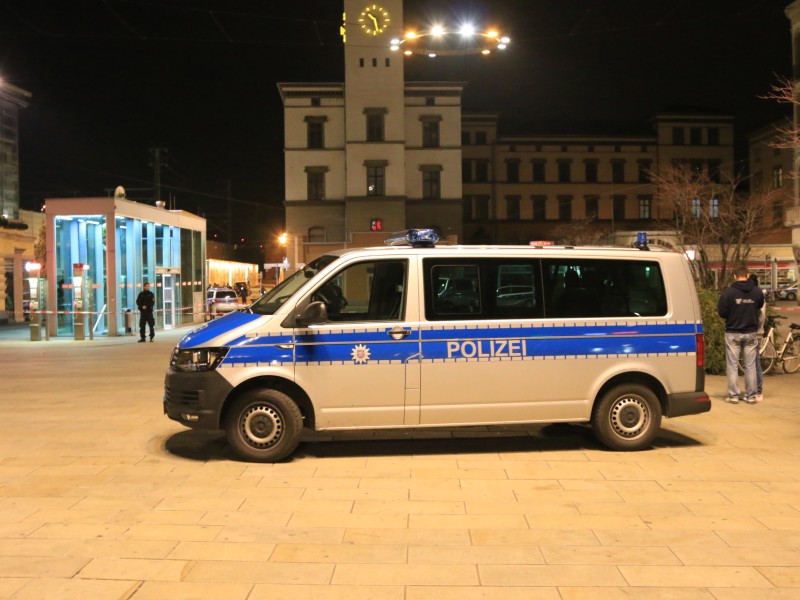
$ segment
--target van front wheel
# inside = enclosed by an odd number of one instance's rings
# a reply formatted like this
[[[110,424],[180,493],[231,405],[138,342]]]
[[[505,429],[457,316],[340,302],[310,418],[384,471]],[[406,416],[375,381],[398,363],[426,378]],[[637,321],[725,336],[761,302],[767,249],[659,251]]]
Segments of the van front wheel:
[[[227,413],[225,421],[226,436],[229,444],[239,456],[247,460],[257,462],[276,462],[290,455],[296,448],[299,442],[303,425],[303,417],[297,405],[286,393],[273,389],[264,389],[247,392],[235,400]]]
[[[659,430],[662,416],[660,403],[654,393],[646,387],[638,384],[622,384],[614,387],[604,394],[594,408],[592,416],[592,425],[595,435],[602,444],[612,449],[626,451],[644,449],[651,444]]]

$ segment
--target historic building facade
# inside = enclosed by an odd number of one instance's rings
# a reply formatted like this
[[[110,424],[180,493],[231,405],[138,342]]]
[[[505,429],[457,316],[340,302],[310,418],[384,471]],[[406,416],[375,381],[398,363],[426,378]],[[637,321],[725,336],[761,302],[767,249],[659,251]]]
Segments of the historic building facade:
[[[652,133],[635,135],[506,135],[498,133],[498,114],[464,114],[462,137],[462,173],[464,200],[464,233],[466,242],[517,243],[564,238],[579,225],[612,232],[655,228],[658,222],[671,218],[671,209],[659,201],[656,187],[651,181],[651,173],[661,173],[679,163],[715,179],[731,175],[734,161],[734,125],[732,117],[692,113],[662,113],[652,119]]]
[[[285,138],[285,196],[287,232],[290,238],[288,256],[298,256],[301,262],[315,253],[314,247],[351,242],[356,236],[415,227],[438,227],[444,235],[457,239],[461,237],[462,190],[461,185],[461,108],[462,84],[434,82],[410,83],[404,80],[403,54],[390,50],[390,39],[403,36],[402,0],[386,0],[379,6],[358,0],[344,0],[344,36],[345,83],[280,83],[279,88],[284,106]]]

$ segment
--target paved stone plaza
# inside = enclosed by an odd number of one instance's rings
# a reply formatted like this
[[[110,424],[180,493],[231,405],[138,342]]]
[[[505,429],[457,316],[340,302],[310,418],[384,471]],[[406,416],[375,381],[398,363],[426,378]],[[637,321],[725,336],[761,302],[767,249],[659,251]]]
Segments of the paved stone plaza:
[[[800,375],[767,375],[763,405],[726,405],[723,377],[709,377],[707,387],[715,398],[711,413],[666,422],[653,450],[629,454],[606,451],[597,445],[586,426],[568,425],[308,436],[292,460],[271,466],[235,461],[220,434],[192,432],[161,415],[162,380],[171,349],[183,331],[159,333],[154,344],[137,344],[135,337],[88,340],[0,341],[0,415],[0,599],[186,599],[263,600],[285,597],[397,600],[455,599],[596,600],[628,599],[785,600],[800,598]]]

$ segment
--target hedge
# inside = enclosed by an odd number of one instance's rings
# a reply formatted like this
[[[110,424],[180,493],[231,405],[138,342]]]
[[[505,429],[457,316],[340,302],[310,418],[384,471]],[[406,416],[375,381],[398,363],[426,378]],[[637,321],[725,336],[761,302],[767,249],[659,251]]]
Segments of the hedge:
[[[725,322],[717,313],[717,305],[721,292],[716,290],[698,289],[698,295],[700,303],[703,326],[705,346],[705,371],[710,374],[724,374],[726,370],[725,345]]]

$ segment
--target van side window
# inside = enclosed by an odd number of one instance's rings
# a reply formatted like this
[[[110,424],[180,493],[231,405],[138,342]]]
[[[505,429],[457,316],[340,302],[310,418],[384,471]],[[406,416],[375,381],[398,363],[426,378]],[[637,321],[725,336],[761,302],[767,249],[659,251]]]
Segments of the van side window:
[[[538,259],[509,258],[451,259],[423,259],[425,290],[425,315],[427,320],[520,319],[540,318],[542,313],[540,265]]]
[[[403,319],[405,311],[407,260],[386,260],[355,263],[332,276],[313,293],[312,300],[325,302],[331,322],[377,321],[398,321]]]
[[[658,263],[651,261],[572,259],[546,259],[542,261],[545,292],[545,314],[549,318],[656,316],[664,316],[667,311],[666,295],[662,276]]]

